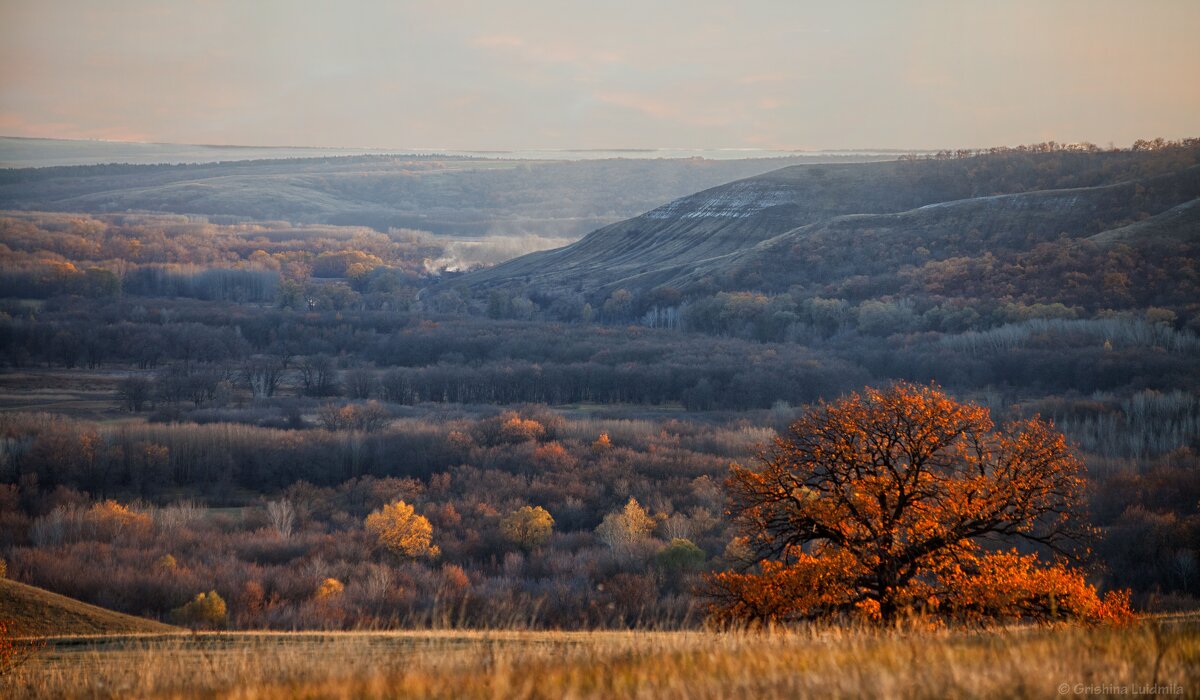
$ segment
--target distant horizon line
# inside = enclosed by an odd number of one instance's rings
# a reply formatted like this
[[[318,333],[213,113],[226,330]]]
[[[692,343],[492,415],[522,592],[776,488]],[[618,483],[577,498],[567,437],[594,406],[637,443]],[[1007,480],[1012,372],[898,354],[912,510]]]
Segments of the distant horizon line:
[[[531,147],[509,148],[433,148],[369,146],[280,145],[276,144],[268,145],[206,143],[94,138],[70,138],[0,134],[0,139],[92,143],[171,146],[188,146],[204,148],[247,149],[362,150],[393,152],[453,152],[476,153],[512,153],[536,151],[574,153],[618,152],[650,152],[673,151],[726,152],[832,153],[898,153],[935,152],[949,147],[922,147],[906,148],[900,147],[810,148],[658,146],[660,147]]]

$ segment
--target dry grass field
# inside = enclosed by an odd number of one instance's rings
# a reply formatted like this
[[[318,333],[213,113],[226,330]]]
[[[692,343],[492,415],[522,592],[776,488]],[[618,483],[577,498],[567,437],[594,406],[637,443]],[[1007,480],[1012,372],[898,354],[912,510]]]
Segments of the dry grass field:
[[[261,633],[53,638],[35,658],[0,683],[0,696],[40,698],[209,697],[236,698],[373,698],[406,697],[463,698],[747,698],[752,697],[1027,698],[1123,695],[1200,696],[1200,616],[1160,618],[1125,628],[1010,628],[992,631],[890,632],[822,628],[770,633],[651,632],[493,632]]]
[[[84,420],[93,420],[102,422],[142,420],[120,408],[116,392],[118,382],[128,376],[127,372],[111,370],[64,370],[37,368],[26,368],[21,370],[10,370],[0,374],[0,411],[48,412]]]

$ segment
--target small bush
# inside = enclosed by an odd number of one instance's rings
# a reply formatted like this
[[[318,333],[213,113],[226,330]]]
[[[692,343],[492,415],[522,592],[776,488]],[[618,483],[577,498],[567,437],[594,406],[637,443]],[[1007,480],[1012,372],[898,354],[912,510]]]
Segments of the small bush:
[[[671,572],[698,571],[704,564],[706,557],[705,552],[689,540],[684,538],[675,538],[656,554],[655,561],[658,566],[665,571]]]
[[[338,597],[344,593],[345,587],[341,582],[334,578],[326,578],[317,589],[314,597],[319,600],[326,600]]]
[[[207,593],[200,593],[191,601],[172,611],[172,617],[177,623],[196,628],[224,629],[227,625],[227,608],[225,602],[215,590]]]

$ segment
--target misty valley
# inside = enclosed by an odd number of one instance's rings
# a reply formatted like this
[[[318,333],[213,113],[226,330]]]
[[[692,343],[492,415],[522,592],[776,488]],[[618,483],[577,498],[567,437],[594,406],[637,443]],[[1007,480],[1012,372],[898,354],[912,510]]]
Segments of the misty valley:
[[[967,625],[983,620],[1120,620],[1134,609],[1159,614],[1192,609],[1200,592],[1200,237],[1200,143],[1144,141],[1129,149],[1044,145],[848,162],[605,161],[526,165],[477,160],[395,162],[354,157],[191,166],[78,166],[4,171],[0,178],[0,385],[0,554],[11,588],[0,618],[37,605],[46,615],[19,622],[27,632],[50,633],[76,604],[74,633],[188,628],[226,630],[494,629],[516,630],[679,629],[825,618],[862,622],[932,616]],[[752,533],[767,511],[737,509],[738,498],[763,498],[736,470],[800,463],[821,414],[837,436],[885,434],[892,445],[866,462],[932,444],[905,440],[965,410],[997,456],[1047,425],[1066,436],[1049,464],[1081,478],[1045,486],[1059,497],[1012,530],[994,526],[953,561],[972,556],[970,585],[937,567],[874,594],[824,592],[818,600],[779,591],[825,589],[800,577],[839,525],[811,523],[816,540],[779,549]],[[1068,507],[1084,547],[1077,568],[1057,568],[1058,539],[1029,536]],[[303,182],[308,210],[278,194]],[[393,209],[349,206],[370,194]],[[824,489],[818,469],[803,488]],[[992,593],[965,594],[985,579]],[[794,503],[772,517],[799,517]]]
[[[36,700],[620,700],[1200,697],[1200,137],[1199,3],[1182,0],[1008,0],[1004,3],[759,1],[303,2],[4,0],[0,4],[0,698]]]

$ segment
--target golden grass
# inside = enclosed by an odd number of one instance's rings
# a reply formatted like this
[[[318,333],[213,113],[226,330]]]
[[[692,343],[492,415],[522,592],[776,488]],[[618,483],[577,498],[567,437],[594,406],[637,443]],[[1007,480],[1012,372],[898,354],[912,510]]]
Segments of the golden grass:
[[[1016,698],[1122,694],[1200,697],[1200,616],[1151,621],[1126,628],[1017,628],[980,632],[884,632],[824,628],[768,633],[656,632],[500,632],[254,633],[53,639],[35,660],[0,682],[0,696],[44,698],[209,697],[256,699],[429,697],[436,698],[753,698],[761,697]]]

